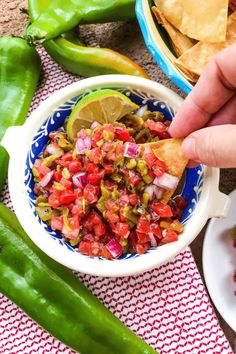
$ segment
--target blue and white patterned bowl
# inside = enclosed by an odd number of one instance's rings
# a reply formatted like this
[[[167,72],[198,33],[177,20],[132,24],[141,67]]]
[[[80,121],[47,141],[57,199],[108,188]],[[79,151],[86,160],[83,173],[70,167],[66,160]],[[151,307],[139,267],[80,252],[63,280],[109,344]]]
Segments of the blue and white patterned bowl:
[[[175,66],[173,64],[170,59],[174,60],[176,57],[167,34],[163,27],[159,24],[157,22],[154,15],[152,13],[151,7],[155,5],[153,0],[136,0],[136,14],[145,43],[148,49],[157,63],[165,74],[180,88],[186,93],[188,93],[192,90],[193,86],[187,79],[184,73]]]
[[[223,214],[227,203],[226,197],[218,191],[218,185],[219,173],[217,169],[206,168],[202,166],[187,170],[182,194],[188,201],[182,220],[186,229],[177,242],[148,250],[144,255],[131,254],[125,255],[116,260],[106,260],[102,258],[89,257],[78,253],[76,248],[65,242],[60,234],[55,232],[44,222],[39,219],[35,211],[35,196],[33,192],[34,181],[31,169],[35,161],[44,148],[47,142],[49,133],[59,128],[64,122],[77,102],[85,95],[90,92],[102,88],[112,88],[124,93],[140,106],[147,104],[149,109],[163,112],[168,119],[172,119],[182,100],[174,93],[168,89],[158,84],[148,80],[129,76],[115,75],[109,75],[83,80],[67,87],[57,92],[41,104],[22,127],[13,127],[8,130],[2,142],[10,154],[9,178],[10,192],[15,211],[23,227],[33,241],[47,254],[59,262],[73,269],[94,275],[113,276],[129,275],[139,273],[159,265],[176,255],[194,239],[209,217],[219,214]]]

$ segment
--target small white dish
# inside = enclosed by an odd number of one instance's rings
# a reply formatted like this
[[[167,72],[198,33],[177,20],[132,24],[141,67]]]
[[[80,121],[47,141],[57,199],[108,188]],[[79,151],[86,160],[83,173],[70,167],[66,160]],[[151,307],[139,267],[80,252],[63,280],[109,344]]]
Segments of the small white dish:
[[[236,224],[236,189],[230,195],[231,205],[227,215],[223,220],[213,218],[210,222],[206,232],[203,248],[203,268],[205,280],[210,296],[218,311],[231,328],[236,332],[236,284],[233,280],[233,273],[236,266],[236,250],[233,246],[233,241],[229,230]]]

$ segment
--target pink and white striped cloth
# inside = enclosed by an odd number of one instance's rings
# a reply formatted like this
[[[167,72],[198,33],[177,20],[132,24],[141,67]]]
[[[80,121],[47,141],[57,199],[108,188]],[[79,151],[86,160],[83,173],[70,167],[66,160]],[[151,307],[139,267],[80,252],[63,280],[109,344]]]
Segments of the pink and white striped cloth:
[[[162,354],[218,354],[233,354],[232,350],[220,327],[210,302],[191,252],[189,248],[172,261],[161,267],[138,276],[119,278],[104,278],[81,274],[77,275],[85,284],[117,317],[154,348]],[[54,338],[40,327],[9,300],[0,294],[0,354],[62,354],[73,354],[74,352]],[[44,51],[40,50],[43,66],[43,71],[39,87],[31,108],[34,109],[53,92],[79,79],[64,72],[54,63]],[[11,204],[8,191],[6,186],[1,200],[11,208]],[[91,349],[91,354],[95,354]]]

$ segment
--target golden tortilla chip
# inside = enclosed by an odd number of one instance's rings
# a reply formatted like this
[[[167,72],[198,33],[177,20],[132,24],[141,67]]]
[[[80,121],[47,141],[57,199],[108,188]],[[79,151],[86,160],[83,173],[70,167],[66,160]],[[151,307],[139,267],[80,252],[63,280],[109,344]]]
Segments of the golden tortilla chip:
[[[183,7],[182,22],[180,27],[180,31],[190,37],[195,39],[210,42],[221,42],[225,40],[226,36],[227,17],[228,11],[228,0],[201,0],[195,1],[185,0],[181,0]]]
[[[197,1],[185,0],[154,0],[156,5],[170,23],[176,27],[180,31],[187,36],[195,39],[210,42],[220,42],[225,40],[228,8],[228,0],[201,0]]]
[[[154,2],[155,4],[162,13],[167,20],[174,26],[175,26],[178,30],[182,22],[183,7],[182,2],[181,0],[154,0]]]
[[[157,19],[158,23],[162,25],[165,29],[169,36],[172,43],[172,45],[178,57],[179,56],[180,56],[185,52],[196,44],[196,41],[190,38],[183,34],[172,25],[168,22],[160,10],[156,7],[152,7],[152,10],[154,14]]]
[[[143,144],[144,148],[147,145],[151,147],[154,153],[160,160],[164,161],[167,167],[167,172],[172,175],[178,177],[180,181],[188,162],[188,159],[184,155],[181,147],[183,139],[179,139],[171,138],[173,139],[168,139],[155,142],[146,144]],[[176,190],[168,190],[164,192],[161,202],[166,204],[172,196]]]
[[[200,76],[204,67],[215,54],[221,50],[231,45],[236,42],[236,11],[228,17],[227,27],[226,41],[219,43],[212,43],[200,41],[195,45],[183,54],[176,61],[175,59],[175,64],[181,69],[185,69],[194,73]]]

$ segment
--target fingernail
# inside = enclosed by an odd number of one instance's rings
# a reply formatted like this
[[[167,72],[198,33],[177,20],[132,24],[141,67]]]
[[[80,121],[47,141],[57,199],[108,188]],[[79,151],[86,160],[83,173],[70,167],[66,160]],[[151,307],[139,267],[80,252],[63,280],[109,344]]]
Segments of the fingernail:
[[[182,146],[182,148],[184,153],[190,160],[194,160],[196,161],[198,160],[198,156],[196,154],[196,143],[194,138],[187,138],[183,141]]]

